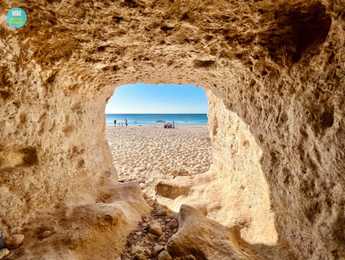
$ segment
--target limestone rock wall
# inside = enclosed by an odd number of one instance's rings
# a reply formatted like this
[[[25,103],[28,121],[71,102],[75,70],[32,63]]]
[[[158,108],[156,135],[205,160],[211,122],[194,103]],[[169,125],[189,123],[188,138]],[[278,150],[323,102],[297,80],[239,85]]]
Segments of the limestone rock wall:
[[[211,138],[213,145],[213,154],[214,162],[211,171],[215,172],[220,183],[227,182],[215,193],[225,192],[222,197],[223,201],[216,219],[219,223],[228,226],[243,225],[247,227],[246,230],[242,230],[242,237],[252,243],[276,244],[277,236],[274,224],[274,215],[270,207],[270,191],[261,167],[260,162],[263,153],[257,144],[247,125],[235,114],[227,109],[221,100],[210,94],[209,111],[209,125]]]
[[[1,121],[2,148],[1,173],[2,188],[7,195],[1,197],[1,216],[6,220],[5,224],[11,226],[21,225],[31,217],[31,213],[35,214],[41,210],[52,207],[57,202],[66,202],[71,199],[70,203],[85,203],[95,200],[97,177],[111,173],[111,160],[105,152],[107,148],[102,131],[104,123],[98,115],[103,113],[102,101],[97,104],[94,100],[88,101],[81,95],[69,95],[63,89],[65,77],[55,79],[60,87],[50,92],[43,85],[41,75],[25,77],[26,75],[21,76],[15,73],[12,77],[17,87],[6,85],[2,91],[9,95],[6,99],[2,98]],[[25,207],[32,209],[24,216],[15,209]],[[79,197],[71,196],[76,190],[80,190]],[[10,77],[10,72],[2,70],[3,74]],[[95,112],[97,116],[90,117]],[[26,74],[33,73],[29,70]]]
[[[24,232],[24,228],[45,211],[56,212],[58,208],[92,205],[96,203],[117,203],[124,214],[125,235],[147,209],[141,201],[141,195],[133,188],[131,193],[115,188],[110,192],[121,191],[119,196],[111,197],[103,184],[116,179],[105,140],[103,111],[105,103],[116,85],[135,82],[152,82],[196,83],[210,90],[224,105],[219,115],[210,117],[223,120],[217,124],[228,128],[220,129],[213,139],[216,144],[226,137],[225,143],[231,143],[231,121],[241,119],[255,140],[254,150],[263,152],[261,158],[249,152],[246,158],[242,149],[239,158],[254,160],[253,182],[264,188],[259,193],[261,210],[258,218],[253,217],[256,208],[247,211],[247,215],[252,216],[251,225],[242,231],[242,236],[249,242],[262,240],[264,236],[254,238],[250,235],[264,215],[274,218],[274,227],[278,238],[276,245],[282,253],[288,252],[292,259],[340,259],[345,256],[344,239],[344,150],[345,146],[344,97],[345,54],[344,45],[344,3],[340,1],[299,1],[295,0],[279,1],[143,1],[135,0],[107,1],[51,1],[39,0],[16,3],[2,0],[0,40],[0,227],[5,233]],[[29,13],[29,23],[23,30],[13,31],[7,29],[3,19],[6,9],[15,5],[23,6]],[[232,170],[237,167],[245,171],[244,191],[239,191],[242,203],[253,187],[249,180],[250,167],[244,165],[230,154],[230,159],[236,159],[237,164],[227,164],[227,157],[220,155],[221,147],[217,146],[217,167]],[[87,243],[80,241],[74,244],[80,251]],[[201,182],[206,186],[213,176],[206,176]],[[226,208],[232,216],[231,201],[227,201]],[[90,228],[90,234],[98,234],[99,229]],[[218,220],[215,214],[215,219],[226,225],[227,219]],[[219,185],[232,186],[224,180]],[[241,205],[240,213],[246,209]],[[111,251],[112,256],[119,252]]]
[[[159,201],[177,212],[184,203],[199,209],[208,217],[227,227],[242,226],[242,238],[253,244],[275,245],[277,241],[277,234],[275,228],[275,219],[270,207],[270,191],[261,167],[260,161],[262,156],[262,152],[246,124],[234,113],[228,110],[221,99],[208,92],[209,102],[209,128],[213,151],[213,163],[210,170],[204,174],[188,177],[178,177],[168,183],[162,182],[157,186],[157,191],[160,196]]]

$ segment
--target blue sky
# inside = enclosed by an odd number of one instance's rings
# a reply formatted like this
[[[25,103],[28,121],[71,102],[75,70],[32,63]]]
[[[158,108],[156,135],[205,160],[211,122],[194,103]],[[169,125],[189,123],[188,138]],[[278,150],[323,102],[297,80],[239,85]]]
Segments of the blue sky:
[[[164,114],[171,113],[207,113],[208,105],[207,97],[204,89],[193,85],[161,84],[148,84],[138,83],[136,84],[124,85],[116,89],[112,97],[108,102],[105,112],[108,114],[113,113],[113,114],[130,113],[160,113]]]

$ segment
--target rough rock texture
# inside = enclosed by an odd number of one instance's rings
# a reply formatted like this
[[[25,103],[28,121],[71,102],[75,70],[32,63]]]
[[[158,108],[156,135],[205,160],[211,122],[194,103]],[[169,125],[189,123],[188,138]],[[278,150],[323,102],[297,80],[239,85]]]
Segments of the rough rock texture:
[[[228,228],[206,217],[201,211],[189,206],[183,205],[179,212],[179,230],[169,241],[167,247],[170,254],[176,259],[183,258],[187,256],[191,259],[248,259],[253,260],[276,259],[293,259],[293,257],[281,244],[274,247],[270,247],[262,244],[258,244],[252,245],[243,240],[240,229],[244,227],[239,225]]]
[[[209,217],[226,226],[242,225],[246,227],[242,232],[243,238],[252,243],[263,243],[273,245],[278,241],[274,223],[274,215],[270,208],[269,189],[260,165],[260,160],[262,152],[249,130],[247,125],[235,114],[226,109],[222,101],[210,93],[209,112],[209,126],[213,150],[213,165],[207,173],[195,176],[178,177],[171,181],[163,181],[157,185],[156,190],[160,196],[159,201],[177,211],[182,204],[188,204],[200,209]]]
[[[153,209],[149,215],[143,217],[136,230],[129,235],[127,239],[126,248],[122,251],[121,258],[122,260],[138,258],[140,256],[146,259],[156,259],[161,251],[165,250],[165,247],[173,234],[177,232],[178,226],[178,222],[174,213],[169,210],[165,207],[159,204],[155,201],[148,199],[148,203]],[[158,224],[159,229],[162,231],[157,233],[152,232],[152,228],[151,228],[153,224]]]
[[[344,202],[345,140],[345,81],[345,5],[343,1],[298,1],[294,0],[278,1],[192,1],[184,0],[58,1],[30,0],[16,4],[28,9],[29,23],[23,30],[11,31],[5,26],[3,17],[7,8],[14,5],[11,1],[4,0],[1,8],[0,56],[0,228],[6,235],[22,233],[26,236],[22,247],[28,250],[35,247],[25,240],[31,234],[24,227],[46,213],[56,221],[62,235],[72,231],[62,224],[64,220],[72,222],[85,213],[78,225],[89,234],[88,242],[70,243],[78,246],[69,250],[65,248],[69,243],[61,244],[61,249],[46,251],[47,255],[60,252],[64,259],[90,259],[89,245],[93,245],[100,259],[117,255],[122,244],[109,245],[117,240],[115,236],[107,242],[104,238],[97,244],[103,230],[108,235],[112,233],[110,218],[105,216],[106,230],[96,227],[103,221],[94,216],[104,216],[104,210],[99,199],[104,183],[116,182],[116,178],[104,134],[104,106],[116,85],[135,82],[167,82],[196,83],[212,92],[211,102],[216,109],[210,112],[216,162],[209,174],[190,183],[197,186],[204,185],[215,203],[213,210],[206,206],[205,213],[222,225],[233,225],[237,221],[248,225],[241,232],[242,237],[248,244],[259,242],[279,249],[280,255],[270,256],[276,259],[289,253],[291,259],[340,259],[345,256],[344,232],[345,218]],[[105,203],[107,208],[121,219],[117,225],[124,228],[121,237],[126,235],[147,209],[138,190],[129,192],[118,187],[111,192],[121,191],[121,195]],[[237,140],[247,140],[230,136],[237,133],[229,123],[238,121],[241,129],[246,124],[255,141],[232,150],[226,144],[240,145]],[[192,190],[191,199],[184,193],[184,201],[190,202],[198,188],[187,187]],[[220,189],[219,193],[209,193],[216,183]],[[85,207],[96,213],[86,214]]]
[[[24,245],[18,249],[11,252],[11,259],[57,259],[111,259],[122,254],[122,249],[126,243],[126,235],[130,233],[136,226],[137,222],[141,220],[141,215],[148,212],[145,200],[140,197],[141,193],[139,188],[135,185],[131,184],[115,184],[108,181],[96,202],[94,203],[69,206],[63,206],[57,207],[53,212],[41,212],[40,215],[26,223],[22,229],[25,234]]]
[[[250,256],[254,260],[254,254],[248,250],[243,242],[229,229],[218,224],[218,223],[207,220],[203,214],[192,208],[184,205],[181,208],[179,221],[180,225],[178,233],[174,235],[168,245],[168,250],[171,255],[176,257],[177,256],[192,255],[196,257],[196,259],[246,259]]]

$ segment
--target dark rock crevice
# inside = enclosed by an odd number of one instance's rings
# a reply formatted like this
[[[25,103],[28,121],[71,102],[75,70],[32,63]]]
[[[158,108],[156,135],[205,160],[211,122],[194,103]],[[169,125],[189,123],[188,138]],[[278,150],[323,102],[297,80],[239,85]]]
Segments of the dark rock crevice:
[[[271,14],[276,18],[272,22],[272,26],[263,33],[259,35],[259,43],[267,49],[271,58],[276,62],[280,64],[292,64],[298,62],[304,58],[307,59],[318,53],[319,49],[318,47],[325,41],[329,32],[332,20],[329,14],[327,14],[325,6],[318,2],[308,5],[305,4],[293,6],[280,6]]]

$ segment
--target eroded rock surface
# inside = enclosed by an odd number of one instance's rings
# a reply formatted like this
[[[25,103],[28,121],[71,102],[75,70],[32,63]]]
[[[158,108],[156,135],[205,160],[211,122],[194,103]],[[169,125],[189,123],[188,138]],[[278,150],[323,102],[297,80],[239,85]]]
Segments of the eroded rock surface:
[[[180,224],[178,233],[173,236],[168,245],[168,250],[171,255],[178,257],[180,256],[191,255],[198,259],[247,259],[251,258],[254,259],[254,255],[248,251],[248,250],[235,235],[231,233],[231,230],[224,227],[213,221],[209,220],[199,211],[188,206],[182,206],[179,215],[179,224]]]
[[[213,260],[220,259],[245,259],[252,260],[275,259],[295,259],[295,256],[281,246],[273,247],[260,244],[250,244],[243,240],[241,232],[245,225],[238,225],[230,228],[222,225],[206,217],[204,213],[190,206],[182,205],[178,215],[179,225],[179,231],[171,237],[167,246],[169,253],[176,259],[208,259]]]
[[[235,114],[227,110],[222,101],[209,93],[210,100],[209,105],[209,125],[211,140],[213,144],[213,165],[207,173],[195,176],[181,177],[176,178],[172,181],[162,181],[156,187],[156,191],[159,196],[159,201],[177,212],[182,204],[192,205],[202,211],[209,217],[221,224],[230,227],[243,224],[247,227],[242,229],[242,235],[245,240],[251,243],[263,243],[269,245],[275,245],[277,241],[277,235],[274,222],[274,213],[270,210],[269,189],[260,165],[262,153],[247,125]]]
[[[104,185],[103,189],[95,203],[85,204],[77,206],[62,207],[49,214],[42,214],[25,225],[22,231],[26,234],[24,244],[25,245],[13,251],[10,259],[110,259],[120,255],[126,242],[126,237],[136,226],[141,219],[141,215],[149,213],[149,209],[144,199],[140,197],[140,188],[133,184],[113,184],[108,180],[109,183]]]
[[[4,0],[1,8],[0,54],[0,229],[7,236],[24,233],[25,238],[21,250],[40,256],[45,253],[37,248],[40,242],[33,239],[28,245],[26,238],[33,232],[25,228],[43,215],[48,215],[63,237],[71,231],[62,224],[66,214],[60,214],[60,209],[71,209],[70,221],[88,234],[88,243],[82,239],[77,243],[58,243],[58,247],[46,251],[46,255],[69,259],[94,259],[95,251],[101,260],[119,254],[124,243],[118,243],[109,217],[98,219],[104,212],[99,198],[104,182],[115,182],[113,192],[121,195],[105,203],[118,209],[116,229],[125,237],[148,209],[142,200],[139,190],[131,192],[116,186],[116,174],[105,139],[103,114],[106,101],[115,87],[125,83],[148,82],[196,83],[214,93],[213,103],[225,106],[211,111],[215,163],[209,173],[191,182],[191,193],[168,200],[171,207],[179,206],[183,203],[198,205],[213,221],[226,227],[244,222],[249,225],[241,232],[241,238],[249,244],[258,242],[279,250],[273,259],[280,259],[288,253],[295,259],[340,259],[345,257],[344,213],[345,111],[344,3],[340,1],[295,1],[164,1],[51,1],[39,0],[16,3]],[[29,12],[29,24],[23,29],[14,32],[6,27],[4,17],[7,8],[18,4]],[[256,143],[255,150],[250,150],[244,138],[233,138],[229,113],[235,113],[246,126]],[[212,205],[205,205],[204,199],[211,195]],[[266,254],[267,248],[256,251],[257,256]],[[103,192],[103,199],[113,195]],[[241,144],[238,148],[224,145]],[[67,249],[69,245],[78,245],[73,249]],[[73,216],[84,216],[83,221]],[[195,194],[201,194],[198,202]]]
[[[162,251],[166,251],[166,246],[169,240],[174,233],[176,233],[178,226],[178,222],[176,218],[175,214],[165,207],[152,200],[148,200],[149,204],[153,209],[149,215],[143,217],[140,222],[137,229],[131,233],[128,237],[125,250],[122,252],[121,257],[122,260],[139,258],[146,259],[157,259]],[[156,226],[155,231],[153,231],[152,227]]]

